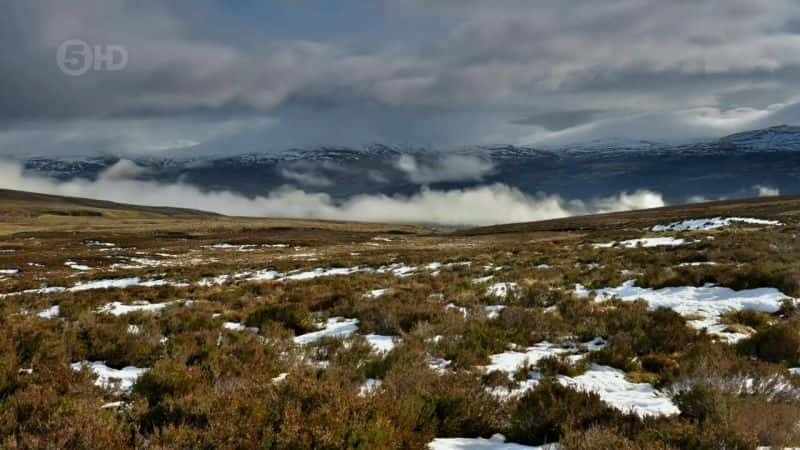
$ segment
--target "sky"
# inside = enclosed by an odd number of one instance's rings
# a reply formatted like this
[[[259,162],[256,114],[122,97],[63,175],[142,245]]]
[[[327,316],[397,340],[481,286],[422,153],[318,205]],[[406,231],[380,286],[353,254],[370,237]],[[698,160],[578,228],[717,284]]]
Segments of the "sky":
[[[31,0],[4,2],[0,23],[0,155],[116,153],[125,154],[268,152],[297,147],[358,146],[374,143],[442,149],[474,145],[509,144],[547,147],[605,139],[641,139],[673,142],[720,137],[734,132],[800,122],[800,12],[796,0],[605,0],[501,0],[272,0],[268,1],[176,0]],[[59,51],[71,39],[89,44],[95,64],[79,75],[64,73]],[[124,64],[103,66],[103,53],[124,52]]]

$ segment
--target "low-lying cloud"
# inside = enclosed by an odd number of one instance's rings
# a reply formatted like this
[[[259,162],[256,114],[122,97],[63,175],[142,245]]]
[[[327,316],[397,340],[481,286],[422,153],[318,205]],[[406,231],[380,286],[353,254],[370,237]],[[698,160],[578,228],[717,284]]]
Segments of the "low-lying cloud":
[[[643,190],[591,201],[565,200],[557,195],[540,194],[532,196],[503,184],[485,185],[466,189],[436,190],[425,188],[411,196],[374,194],[357,195],[344,200],[337,200],[325,193],[308,192],[288,186],[273,191],[266,195],[252,198],[228,191],[206,191],[182,182],[168,184],[120,177],[121,172],[135,173],[127,160],[110,168],[95,180],[79,179],[62,182],[24,173],[20,164],[0,162],[0,188],[13,189],[41,193],[89,198],[153,206],[169,206],[211,211],[229,215],[256,217],[323,219],[406,223],[432,223],[446,225],[484,225],[541,220],[578,215],[665,206],[661,193]]]
[[[406,175],[409,180],[418,184],[427,184],[439,182],[468,181],[480,181],[494,170],[495,166],[492,162],[478,157],[466,155],[446,155],[433,160],[419,160],[409,155],[403,155],[395,161],[395,167]]]

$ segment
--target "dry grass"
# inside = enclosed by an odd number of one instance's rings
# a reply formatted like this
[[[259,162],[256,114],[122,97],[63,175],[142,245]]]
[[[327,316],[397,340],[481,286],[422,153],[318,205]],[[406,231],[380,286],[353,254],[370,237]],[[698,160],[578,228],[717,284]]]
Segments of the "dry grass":
[[[592,243],[640,237],[646,233],[638,224],[654,224],[683,210],[627,213],[621,230],[608,218],[574,220],[579,231],[530,230],[496,235],[445,235],[419,227],[310,221],[227,218],[161,210],[148,210],[48,199],[38,206],[7,200],[0,230],[0,269],[20,269],[18,274],[1,276],[0,293],[11,293],[44,285],[69,287],[83,281],[131,277],[168,280],[182,285],[8,296],[0,301],[0,448],[58,447],[253,448],[423,448],[434,436],[489,436],[497,431],[531,445],[559,439],[566,448],[582,449],[590,438],[594,448],[751,448],[756,445],[798,445],[798,435],[790,425],[800,422],[798,396],[768,396],[773,380],[790,380],[786,368],[798,362],[797,312],[789,303],[777,314],[739,312],[722,318],[731,328],[756,331],[736,348],[687,326],[686,318],[667,310],[651,311],[642,303],[608,302],[600,304],[573,297],[574,283],[600,288],[635,279],[638,285],[656,287],[716,283],[738,289],[771,286],[799,296],[797,227],[789,214],[781,216],[788,226],[777,228],[735,228],[683,234],[696,243],[676,248],[595,249]],[[605,350],[591,354],[582,366],[554,357],[534,366],[547,378],[578,374],[593,362],[624,369],[631,380],[678,391],[700,386],[681,399],[684,415],[647,421],[609,409],[601,400],[547,382],[521,398],[504,401],[491,395],[491,388],[516,384],[505,375],[480,370],[493,354],[542,342],[586,341],[600,335],[610,343]],[[151,368],[129,393],[96,387],[91,373],[71,371],[69,364],[84,360],[104,360],[110,367],[138,366]],[[239,274],[268,269],[287,274],[322,268],[376,268],[393,264],[417,267],[408,277],[370,271],[298,281],[248,281]],[[327,340],[302,348],[292,343],[295,335],[315,330],[320,322],[335,316],[359,319],[357,337]],[[135,313],[117,317],[96,312],[105,304],[171,303],[158,313]],[[737,215],[754,215],[792,204],[788,199],[716,206]],[[394,335],[402,342],[388,354],[373,353],[362,334]],[[726,380],[745,375],[763,390],[746,396],[738,395]],[[53,210],[55,201],[62,210],[99,211],[100,215],[33,214],[36,208]],[[516,283],[512,294],[503,299],[486,292],[496,282]],[[60,306],[60,319],[41,319],[36,314],[54,305]],[[226,321],[258,328],[255,332],[222,329]],[[431,357],[451,361],[440,373],[427,365]],[[367,378],[383,381],[371,394],[360,391]],[[713,261],[718,265],[678,267],[682,262]],[[83,272],[63,265],[69,260],[92,268]],[[200,284],[204,278],[230,276],[219,284]],[[220,243],[249,246],[240,250],[211,247]],[[99,408],[110,401],[125,401],[124,408]],[[486,306],[505,306],[490,319]],[[364,295],[379,288],[384,294],[376,298]],[[433,261],[446,265],[426,269]]]

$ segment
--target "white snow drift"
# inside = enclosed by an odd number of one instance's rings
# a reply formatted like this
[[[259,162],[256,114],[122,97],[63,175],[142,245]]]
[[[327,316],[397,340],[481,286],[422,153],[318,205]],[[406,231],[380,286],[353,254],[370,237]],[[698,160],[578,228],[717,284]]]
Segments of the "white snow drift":
[[[737,217],[730,217],[726,218],[720,217],[713,217],[715,218],[695,219],[685,220],[671,223],[664,225],[657,225],[652,228],[654,232],[677,231],[705,231],[717,229],[730,226],[735,223],[740,223],[753,225],[772,226],[776,226],[783,225],[779,221],[759,219],[755,218]]]
[[[668,396],[658,391],[651,385],[647,383],[630,383],[625,378],[625,373],[615,368],[593,364],[584,374],[574,377],[558,376],[559,383],[579,391],[596,393],[604,402],[621,411],[628,413],[635,413],[641,417],[652,416],[669,416],[679,414],[680,410],[674,404]]]
[[[540,446],[532,446],[510,443],[506,443],[506,438],[501,434],[494,434],[490,439],[478,438],[437,438],[428,444],[428,450],[559,450],[559,444],[548,444]]]
[[[120,369],[114,369],[109,367],[103,362],[88,362],[84,361],[71,364],[71,368],[76,371],[80,371],[85,367],[89,368],[97,377],[95,384],[100,387],[107,388],[113,387],[118,382],[119,388],[124,391],[129,391],[138,378],[150,368],[139,368],[130,366]]]
[[[772,313],[778,310],[783,300],[790,298],[775,288],[761,288],[737,291],[724,287],[709,285],[698,287],[670,287],[658,289],[643,288],[635,286],[635,281],[631,280],[616,288],[602,288],[594,291],[596,301],[605,301],[615,297],[627,302],[641,299],[647,302],[652,309],[663,307],[672,309],[685,317],[700,318],[687,321],[690,325],[699,329],[705,328],[729,341],[734,341],[744,337],[738,333],[729,333],[725,331],[725,326],[719,323],[719,316],[726,312],[737,310],[752,310]],[[579,284],[575,288],[576,295],[585,298],[591,296],[591,291]]]
[[[667,237],[660,237],[656,238],[643,238],[626,240],[618,242],[614,241],[606,243],[593,244],[593,248],[610,248],[618,245],[627,248],[645,247],[646,248],[664,246],[680,246],[687,243],[686,239]]]

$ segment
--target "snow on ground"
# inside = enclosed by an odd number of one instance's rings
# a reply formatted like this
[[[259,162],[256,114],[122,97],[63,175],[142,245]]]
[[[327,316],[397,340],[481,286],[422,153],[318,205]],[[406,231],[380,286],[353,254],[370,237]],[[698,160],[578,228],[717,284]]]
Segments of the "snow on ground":
[[[81,271],[88,271],[92,269],[90,266],[79,264],[73,261],[68,261],[64,263],[64,265],[74,270]]]
[[[387,353],[393,350],[397,344],[398,338],[393,336],[389,336],[373,334],[368,334],[364,336],[371,347],[378,353]]]
[[[355,333],[358,329],[358,319],[348,319],[340,317],[335,317],[327,320],[322,330],[301,335],[294,338],[294,342],[299,345],[306,345],[314,343],[324,338],[338,338],[347,337]]]
[[[234,278],[240,279],[244,279],[246,281],[266,281],[273,280],[277,279],[283,275],[281,273],[273,270],[261,270],[251,273],[242,273],[234,275]],[[216,277],[217,280],[221,277]]]
[[[271,380],[274,385],[283,381],[287,378],[288,375],[289,374],[284,372],[278,375]]]
[[[208,248],[216,250],[233,250],[241,252],[254,252],[257,246],[252,244],[236,245],[231,244],[227,243],[212,244],[214,245],[205,246],[205,248]]]
[[[244,324],[236,322],[225,322],[222,324],[222,328],[227,330],[239,332],[248,331],[255,333],[258,333],[259,329],[256,327],[246,327]]]
[[[179,262],[174,260],[168,261],[142,257],[132,257],[122,256],[129,262],[125,263],[116,263],[111,265],[109,269],[116,270],[133,270],[153,267],[174,266],[179,264]],[[174,255],[167,255],[162,253],[161,256],[170,257],[174,258]],[[202,260],[197,260],[195,261],[199,262]]]
[[[578,350],[575,348],[566,348],[544,341],[520,351],[513,350],[490,356],[491,364],[482,367],[487,373],[495,371],[500,371],[512,375],[521,368],[531,365],[536,365],[539,361],[548,357],[556,356]]]
[[[17,269],[0,269],[0,275],[15,275],[19,273],[19,270]]]
[[[530,446],[511,443],[506,443],[506,438],[501,434],[494,434],[490,439],[478,438],[437,438],[428,444],[428,450],[559,450],[559,444],[547,444],[540,446]]]
[[[222,275],[214,277],[207,277],[202,279],[197,282],[198,286],[203,287],[207,287],[218,286],[223,284],[227,282],[230,278],[230,276],[225,274],[226,275]]]
[[[464,317],[466,318],[468,316],[468,312],[467,308],[459,306],[453,303],[447,303],[449,304],[445,305],[445,310],[453,310],[459,313]]]
[[[36,314],[40,318],[47,319],[51,319],[56,318],[60,316],[60,305],[55,305],[51,307]]]
[[[735,223],[742,223],[755,225],[778,226],[783,224],[779,221],[758,219],[754,218],[738,217],[730,217],[726,218],[720,217],[715,218],[695,219],[679,221],[664,225],[657,225],[652,228],[654,232],[677,231],[704,231],[717,229],[730,226]]]
[[[486,283],[490,281],[494,278],[494,275],[490,275],[486,276],[473,279],[472,282],[474,284],[481,284]]]
[[[616,288],[605,288],[594,291],[596,301],[605,301],[615,297],[625,301],[645,300],[653,309],[661,307],[669,308],[686,317],[692,317],[688,324],[698,329],[706,328],[711,333],[718,335],[732,343],[745,336],[738,333],[729,333],[725,331],[725,326],[719,323],[719,316],[726,312],[736,310],[752,310],[770,313],[776,312],[780,307],[781,301],[790,298],[775,288],[763,288],[735,291],[729,288],[710,285],[699,287],[671,287],[656,289],[635,287],[635,281],[631,280]],[[591,295],[591,291],[580,285],[576,285],[575,292],[578,297],[586,298]]]
[[[113,243],[96,241],[94,240],[89,240],[84,242],[85,245],[91,247],[114,247],[117,246]]]
[[[501,298],[505,298],[514,293],[519,289],[519,284],[512,282],[502,282],[498,283],[495,283],[488,287],[486,291],[487,295],[493,296]]]
[[[577,390],[596,393],[605,402],[611,406],[623,412],[634,413],[641,417],[652,416],[669,416],[679,414],[680,410],[675,405],[668,396],[658,391],[651,385],[647,383],[632,383],[627,381],[623,371],[611,367],[594,364],[583,374],[575,377],[569,377],[561,375],[557,377],[559,383]]]
[[[147,280],[143,281],[137,277],[132,278],[114,279],[95,280],[87,282],[80,282],[69,288],[57,286],[37,288],[3,294],[0,294],[0,299],[8,297],[26,294],[53,294],[67,292],[79,292],[91,290],[108,289],[123,289],[131,287],[154,287],[170,285],[177,287],[186,287],[190,285],[180,282],[173,282],[161,279]]]
[[[446,372],[452,361],[446,359],[429,356],[427,359],[427,363],[430,369],[440,374]]]
[[[375,299],[379,298],[387,294],[391,290],[388,288],[384,288],[386,289],[377,289],[369,291],[368,292],[363,295],[368,298]]]
[[[718,263],[709,261],[700,261],[696,262],[686,262],[678,264],[676,267],[687,267],[708,266],[714,266],[718,265]]]
[[[378,379],[374,379],[370,378],[365,381],[365,383],[360,386],[359,391],[359,396],[365,397],[379,390],[383,383],[383,381]]]
[[[68,289],[71,292],[78,292],[90,290],[105,289],[123,289],[136,286],[147,287],[152,287],[163,286],[169,284],[166,280],[149,280],[143,281],[137,277],[132,278],[112,279],[95,280],[93,281],[79,283]]]
[[[278,280],[276,281],[306,281],[322,277],[341,276],[347,276],[360,273],[369,274],[387,274],[402,278],[408,277],[414,275],[420,270],[419,266],[403,264],[404,263],[396,263],[376,268],[355,266],[356,267],[334,268],[317,268],[303,271],[301,270],[293,271],[285,274],[272,270],[266,270],[250,273],[246,272],[235,275],[235,278],[247,281]],[[421,267],[430,271],[437,271],[443,268],[449,268],[472,264],[469,262],[461,262],[444,264],[435,262]]]
[[[627,248],[635,248],[640,246],[646,248],[665,246],[680,246],[687,243],[686,239],[667,237],[660,237],[656,238],[642,238],[626,240],[618,242],[614,241],[606,243],[601,243],[593,244],[593,248],[611,248],[618,245]]]
[[[594,352],[602,350],[607,347],[608,344],[607,341],[600,337],[596,337],[596,338],[590,341],[581,344],[582,347],[586,348],[586,350],[590,352]]]
[[[101,409],[126,409],[130,407],[130,404],[124,401],[114,401],[116,402],[111,402],[103,404],[100,408]]]
[[[114,386],[118,381],[120,389],[128,392],[140,376],[150,368],[139,368],[130,366],[119,370],[108,367],[104,362],[88,362],[84,361],[71,364],[71,368],[76,371],[79,371],[86,367],[93,371],[97,377],[95,384],[100,387],[107,388]]]
[[[137,302],[130,304],[124,304],[120,302],[113,302],[105,305],[97,310],[98,313],[109,314],[116,316],[121,316],[136,312],[158,312],[174,302],[159,303]]]
[[[350,268],[341,268],[323,269],[319,268],[309,271],[296,273],[287,275],[280,278],[281,281],[300,281],[309,280],[322,277],[341,276],[345,276],[354,274],[363,271],[363,270],[357,267]]]
[[[485,307],[486,317],[490,319],[495,319],[499,317],[501,313],[506,307],[506,305],[487,305]]]

